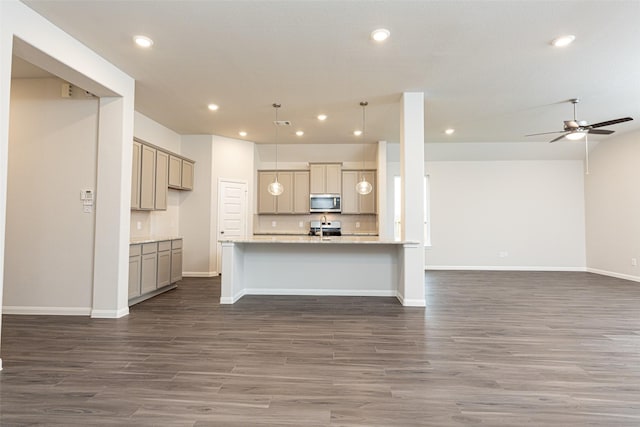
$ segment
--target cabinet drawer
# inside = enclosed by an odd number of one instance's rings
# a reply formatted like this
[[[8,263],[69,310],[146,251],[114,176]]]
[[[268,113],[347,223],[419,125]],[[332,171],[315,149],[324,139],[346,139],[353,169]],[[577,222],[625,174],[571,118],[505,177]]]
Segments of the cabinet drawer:
[[[179,240],[174,240],[170,243],[172,243],[172,249],[177,249],[182,248],[182,239],[177,239]]]
[[[142,253],[145,254],[151,254],[157,252],[157,243],[153,242],[155,243],[147,243],[142,245]]]
[[[171,241],[160,241],[162,242],[158,242],[158,250],[159,252],[171,250]]]
[[[142,249],[140,244],[132,244],[134,245],[130,245],[130,251],[129,256],[137,256],[141,255],[141,249]]]

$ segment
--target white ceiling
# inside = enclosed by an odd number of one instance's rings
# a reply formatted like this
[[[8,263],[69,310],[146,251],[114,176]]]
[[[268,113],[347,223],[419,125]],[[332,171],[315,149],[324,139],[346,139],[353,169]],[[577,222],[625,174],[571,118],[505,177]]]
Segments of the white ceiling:
[[[547,142],[553,135],[525,139],[524,134],[561,130],[563,121],[572,118],[571,98],[579,97],[578,118],[593,123],[630,115],[636,120],[610,127],[620,133],[640,129],[640,1],[270,1],[111,1],[25,0],[26,4],[136,79],[136,110],[181,134],[214,134],[238,138],[238,130],[247,130],[249,140],[272,144],[274,137],[272,102],[282,103],[278,118],[293,121],[293,127],[280,130],[279,142],[330,143],[353,143],[363,140],[351,134],[362,122],[361,100],[369,101],[365,141],[399,141],[399,100],[403,91],[425,92],[425,138],[427,142]],[[575,44],[564,49],[552,48],[548,42],[559,34],[576,34]],[[392,37],[384,44],[375,44],[368,36],[377,27],[389,28]],[[146,34],[156,42],[151,50],[142,50],[131,43],[134,34]],[[220,105],[220,110],[212,114],[206,107],[211,101]],[[325,112],[330,118],[322,124],[314,117]],[[452,137],[442,134],[448,126],[457,129]],[[306,132],[302,139],[292,134],[299,128]],[[595,142],[608,137],[590,136]]]

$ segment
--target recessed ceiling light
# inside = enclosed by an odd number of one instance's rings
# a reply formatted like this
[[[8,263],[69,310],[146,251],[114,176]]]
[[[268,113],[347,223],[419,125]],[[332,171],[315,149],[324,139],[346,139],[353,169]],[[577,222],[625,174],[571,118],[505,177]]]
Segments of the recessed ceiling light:
[[[296,135],[299,136],[303,136],[304,134],[304,132],[300,130],[298,131],[296,131]]]
[[[356,130],[352,133],[356,136],[360,136],[362,135],[362,131],[360,130]]]
[[[452,135],[455,131],[455,129],[451,128],[445,130],[445,134],[450,135]]]
[[[318,120],[319,120],[323,121],[327,119],[328,116],[324,114],[321,114],[317,116]]]
[[[134,36],[134,42],[139,46],[144,48],[148,48],[152,46],[154,42],[153,41],[153,40],[148,37],[141,35],[138,35]]]
[[[245,131],[240,131],[239,134],[241,137],[245,137],[247,136],[247,132]]]
[[[572,43],[575,39],[575,35],[564,35],[556,38],[551,41],[551,44],[556,47],[565,47]]]
[[[208,109],[212,111],[217,111],[219,108],[220,107],[216,104],[212,104],[214,103],[208,105]]]
[[[385,41],[390,35],[390,31],[386,29],[382,28],[381,29],[377,29],[372,32],[371,34],[371,38],[376,41],[379,42]]]

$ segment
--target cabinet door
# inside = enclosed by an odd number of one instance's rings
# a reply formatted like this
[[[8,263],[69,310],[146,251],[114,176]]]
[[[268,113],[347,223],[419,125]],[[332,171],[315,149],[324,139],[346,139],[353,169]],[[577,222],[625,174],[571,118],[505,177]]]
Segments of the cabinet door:
[[[182,279],[182,249],[172,249],[171,254],[171,283],[174,283]]]
[[[156,154],[156,166],[155,189],[155,210],[167,210],[168,177],[168,168],[169,154],[162,151],[158,150]]]
[[[310,179],[310,175],[308,171],[297,171],[293,173],[294,185],[293,189],[294,193],[293,197],[294,201],[294,213],[299,214],[309,214]]]
[[[325,164],[326,169],[325,176],[326,183],[325,184],[325,192],[329,194],[340,194],[342,186],[341,185],[341,180],[342,176],[341,171],[341,164]]]
[[[169,160],[169,187],[179,189],[181,188],[182,172],[182,159],[176,156],[170,155]]]
[[[193,190],[193,180],[194,164],[191,162],[186,160],[182,160],[182,164],[181,185],[182,189],[187,190]]]
[[[140,162],[141,144],[135,141],[133,142],[132,163],[132,168],[131,191],[131,209],[136,210],[140,208]]]
[[[342,176],[342,214],[355,214],[359,213],[358,198],[358,194],[356,191],[356,185],[359,180],[359,175],[357,171],[343,171]]]
[[[271,171],[258,171],[258,214],[269,214],[276,213],[276,197],[272,195],[268,192],[268,186],[275,178],[275,173]]]
[[[376,180],[376,175],[375,171],[365,171],[360,174],[358,178],[358,182],[363,175],[368,182],[372,184],[373,189],[370,193],[366,195],[362,195],[358,194],[359,200],[359,213],[364,214],[376,214],[376,195],[377,191]],[[355,185],[354,187],[354,193],[355,191]]]
[[[129,256],[129,269],[128,292],[128,298],[130,299],[139,296],[141,293],[140,287],[141,273],[141,255]]]
[[[153,210],[155,206],[155,165],[156,151],[154,148],[141,144],[141,162],[140,185],[140,209],[147,210]]]
[[[158,266],[157,279],[157,289],[162,287],[170,284],[171,280],[171,250],[158,251]],[[161,242],[158,244],[165,243],[166,242]]]
[[[321,194],[325,193],[326,171],[325,165],[321,164],[310,164],[310,194]]]
[[[293,198],[294,194],[293,182],[293,172],[277,172],[278,181],[283,185],[283,193],[276,197],[276,203],[277,213],[293,213],[294,207],[294,202]]]
[[[157,243],[149,243],[147,244],[143,244],[142,255],[141,278],[141,292],[142,294],[150,292],[156,289],[157,285]]]

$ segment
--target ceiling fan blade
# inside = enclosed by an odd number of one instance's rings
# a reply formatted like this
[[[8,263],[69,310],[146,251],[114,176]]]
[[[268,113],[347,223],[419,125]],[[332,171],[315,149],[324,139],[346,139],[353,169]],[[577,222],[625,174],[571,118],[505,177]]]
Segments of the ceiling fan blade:
[[[567,133],[564,133],[564,134],[548,142],[552,143],[557,141],[565,137],[566,134],[567,136]]]
[[[558,133],[562,133],[566,131],[554,131],[552,132],[538,133],[525,135],[526,137],[533,136],[544,135]]]
[[[607,126],[629,121],[633,120],[633,118],[629,117],[624,117],[626,118],[621,118],[607,121],[589,125],[589,128],[595,128]]]
[[[600,129],[590,129],[589,128],[588,133],[593,134],[608,135],[613,133],[616,132],[612,130]]]

